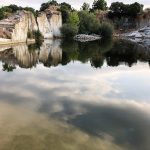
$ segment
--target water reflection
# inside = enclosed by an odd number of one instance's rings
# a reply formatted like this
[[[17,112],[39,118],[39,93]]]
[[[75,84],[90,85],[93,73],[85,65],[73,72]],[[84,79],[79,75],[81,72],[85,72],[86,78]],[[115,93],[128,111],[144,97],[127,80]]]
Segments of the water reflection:
[[[67,41],[53,40],[55,41],[49,40],[45,40],[39,50],[35,45],[30,45],[28,46],[23,44],[21,45],[14,46],[8,49],[7,50],[8,46],[0,51],[0,58],[3,63],[4,63],[4,67],[6,66],[10,66],[11,70],[15,69],[15,66],[18,65],[22,68],[29,68],[36,67],[37,64],[42,63],[45,67],[58,66],[59,64],[66,65],[73,61],[79,61],[83,63],[85,63],[90,62],[93,67],[97,68],[101,68],[104,65],[105,59],[108,66],[117,66],[123,64],[127,65],[130,67],[135,64],[139,61],[144,62],[150,62],[150,53],[149,49],[146,48],[141,45],[136,45],[138,44],[125,40],[116,40],[112,42],[112,40],[96,42],[78,43],[74,41]],[[3,70],[8,70],[4,68]]]
[[[32,45],[19,45],[0,50],[0,57],[1,62],[0,69],[6,70],[0,72],[0,81],[1,85],[0,92],[0,133],[1,137],[0,144],[0,149],[5,150],[25,150],[29,149],[42,150],[50,149],[59,150],[74,150],[78,149],[83,150],[143,150],[149,150],[150,144],[150,104],[149,99],[150,95],[149,91],[150,87],[150,71],[148,63],[150,57],[148,49],[130,42],[121,40],[107,43],[84,43],[84,44],[73,42],[69,43],[58,41],[44,41],[43,45],[39,49]],[[33,68],[31,69],[23,69],[25,68]],[[100,69],[92,69],[95,68],[102,68]]]

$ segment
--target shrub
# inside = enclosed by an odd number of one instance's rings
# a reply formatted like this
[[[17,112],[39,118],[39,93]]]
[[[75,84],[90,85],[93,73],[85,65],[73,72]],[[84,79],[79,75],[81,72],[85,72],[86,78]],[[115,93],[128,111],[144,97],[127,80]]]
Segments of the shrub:
[[[78,32],[78,26],[76,26],[69,24],[64,24],[61,29],[61,32],[63,37],[68,39],[71,38],[72,39]]]
[[[114,30],[112,25],[109,23],[102,23],[99,28],[99,33],[102,37],[103,38],[111,38],[113,34],[113,30]]]
[[[79,18],[78,13],[74,11],[75,12],[71,12],[69,15],[69,17],[67,23],[72,25],[73,26],[78,26],[80,21]]]
[[[42,34],[39,30],[35,30],[34,32],[33,30],[33,36],[36,42],[36,43],[40,43],[44,38]]]
[[[31,39],[35,39],[35,43],[38,47],[39,44],[40,46],[44,38],[41,32],[38,30],[31,31],[29,30],[27,34],[27,38]]]
[[[79,29],[79,33],[86,34],[97,33],[97,32],[99,28],[100,24],[98,20],[95,15],[95,14],[87,12],[88,11],[81,11],[79,14],[80,20]]]
[[[107,2],[104,0],[94,0],[93,6],[93,10],[106,10],[107,8]]]

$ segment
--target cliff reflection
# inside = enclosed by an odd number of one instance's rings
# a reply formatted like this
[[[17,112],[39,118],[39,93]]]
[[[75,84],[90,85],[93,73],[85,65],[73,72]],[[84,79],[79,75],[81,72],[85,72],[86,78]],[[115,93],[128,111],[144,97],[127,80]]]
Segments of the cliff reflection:
[[[72,61],[79,61],[83,63],[85,63],[90,62],[91,66],[97,68],[101,68],[104,64],[105,60],[108,66],[117,66],[122,64],[126,65],[130,67],[135,64],[139,61],[146,62],[150,63],[150,50],[142,46],[132,42],[125,40],[118,40],[110,41],[112,40],[105,41],[85,43],[81,43],[73,41],[49,40],[45,40],[40,48],[41,49],[36,48],[36,45],[30,45],[28,46],[24,44],[13,46],[7,50],[7,46],[5,51],[4,47],[0,52],[0,59],[3,63],[3,66],[7,66],[5,65],[16,67],[16,64],[17,65],[22,68],[29,68],[36,67],[37,64],[42,63],[45,67],[57,66],[60,64],[65,65],[71,62]],[[4,69],[2,70],[6,70],[8,69]]]

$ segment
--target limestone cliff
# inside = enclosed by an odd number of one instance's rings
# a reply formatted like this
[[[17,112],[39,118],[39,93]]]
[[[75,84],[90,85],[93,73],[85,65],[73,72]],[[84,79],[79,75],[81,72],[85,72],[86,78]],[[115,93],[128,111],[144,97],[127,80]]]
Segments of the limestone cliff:
[[[6,19],[0,21],[0,42],[26,42],[27,40],[27,33],[30,31],[36,30],[38,29],[35,18],[31,12],[23,11],[18,11],[17,13],[13,15]]]
[[[50,6],[49,8],[39,14],[38,18],[37,16],[37,21],[40,32],[43,34],[44,38],[48,38],[61,37],[60,29],[62,25],[62,16],[60,11],[58,11],[58,7],[56,6]]]
[[[58,11],[58,7],[56,6],[50,6],[49,8],[44,11],[39,13],[38,17],[36,19],[34,16],[31,12],[25,11],[19,11],[6,19],[1,20],[0,23],[0,44],[7,43],[13,43],[22,42],[26,42],[28,38],[28,32],[31,32],[35,30],[38,30],[43,34],[44,38],[50,38],[61,37],[60,28],[62,25],[62,16],[60,11]]]

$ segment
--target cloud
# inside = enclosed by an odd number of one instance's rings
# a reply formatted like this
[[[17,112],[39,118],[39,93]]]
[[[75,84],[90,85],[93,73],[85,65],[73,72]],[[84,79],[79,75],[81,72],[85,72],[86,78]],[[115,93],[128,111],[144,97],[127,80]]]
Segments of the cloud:
[[[0,5],[4,5],[15,4],[22,6],[28,6],[33,7],[37,9],[39,9],[41,4],[48,1],[49,0],[32,0],[32,2],[31,4],[31,0],[25,0],[27,1],[21,0],[1,0],[1,4]],[[74,8],[79,9],[80,9],[81,6],[85,0],[78,0],[74,1],[70,0],[58,0],[59,3],[64,2],[64,1],[71,4]],[[150,7],[149,2],[149,0],[138,0],[138,2],[145,5],[145,7]],[[132,3],[136,1],[134,0],[126,0],[126,2],[123,1],[125,0],[118,0],[125,3]],[[117,1],[115,0],[108,0],[107,3],[108,1],[108,5],[112,4],[110,3]],[[86,2],[91,4],[92,6],[93,0],[86,0]]]

